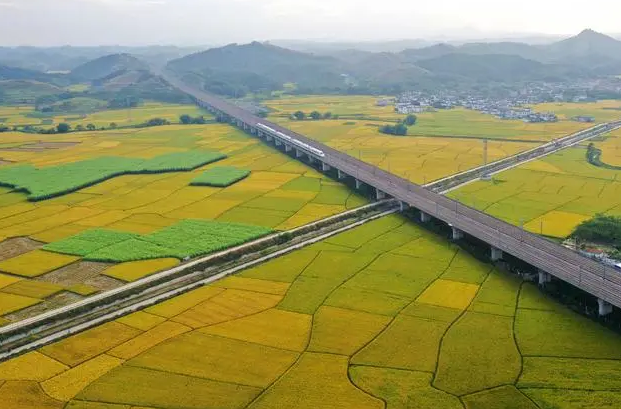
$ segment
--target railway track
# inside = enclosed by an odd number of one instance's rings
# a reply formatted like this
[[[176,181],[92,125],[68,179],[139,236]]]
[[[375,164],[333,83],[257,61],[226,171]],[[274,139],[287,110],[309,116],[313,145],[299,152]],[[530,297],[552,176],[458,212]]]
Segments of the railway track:
[[[88,298],[80,302],[2,327],[0,327],[0,362],[66,337],[166,300],[293,251],[321,241],[338,234],[399,211],[399,204],[393,200],[385,200],[324,219],[296,229],[266,237],[229,250],[202,258],[110,291]],[[294,237],[284,244],[279,244],[279,237]],[[227,261],[227,255],[240,254],[237,260]],[[225,261],[205,268],[205,264],[220,259]]]

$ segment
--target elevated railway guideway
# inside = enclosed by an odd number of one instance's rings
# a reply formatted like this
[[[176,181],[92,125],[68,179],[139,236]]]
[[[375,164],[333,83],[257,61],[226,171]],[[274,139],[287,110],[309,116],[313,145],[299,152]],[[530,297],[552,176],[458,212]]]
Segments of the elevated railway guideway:
[[[285,146],[288,151],[295,149],[297,157],[307,156],[310,160],[319,162],[323,170],[335,169],[341,177],[349,176],[355,178],[357,187],[363,183],[375,189],[378,199],[390,196],[411,207],[418,209],[423,222],[433,217],[450,225],[456,238],[468,234],[490,245],[492,260],[498,260],[507,253],[539,269],[539,281],[543,285],[553,277],[569,283],[598,298],[600,315],[611,313],[613,305],[621,309],[621,272],[546,239],[471,208],[465,205],[317,142],[304,136],[258,117],[226,101],[202,91],[198,91],[167,74],[162,75],[172,85],[191,96],[199,106],[204,107],[220,118],[229,121],[250,133]],[[585,135],[591,137],[592,130],[565,137],[561,144],[570,145]],[[620,126],[621,122],[603,125],[599,131],[613,129]],[[559,147],[551,145],[541,148],[550,152]]]

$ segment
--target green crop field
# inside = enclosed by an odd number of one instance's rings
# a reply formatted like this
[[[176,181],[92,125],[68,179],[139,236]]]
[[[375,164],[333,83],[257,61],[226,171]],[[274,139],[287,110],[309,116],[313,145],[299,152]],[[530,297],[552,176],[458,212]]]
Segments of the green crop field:
[[[189,171],[219,160],[226,158],[224,154],[202,150],[166,154],[149,159],[140,159],[117,157],[104,157],[37,169],[31,165],[19,165],[0,168],[0,185],[22,191],[28,192],[28,199],[32,201],[38,201],[67,194],[121,175],[144,174]]]
[[[311,168],[225,124],[175,125],[140,129],[128,129],[48,135],[8,132],[0,135],[0,158],[5,162],[0,168],[0,242],[0,316],[13,321],[123,284],[171,267],[188,257],[195,257],[245,242],[275,230],[287,230],[365,204],[367,200]],[[184,106],[147,105],[138,109],[143,111],[140,121],[167,113],[171,119],[182,113],[195,113],[196,108]],[[236,183],[220,187],[194,184],[206,175],[237,179]],[[237,236],[227,235],[219,226],[235,227],[240,225],[247,227]],[[3,112],[24,114],[27,108],[3,108]],[[250,173],[241,180],[241,171]],[[197,231],[188,228],[194,223]]]
[[[584,144],[507,171],[495,176],[493,181],[480,181],[463,187],[450,193],[450,196],[470,206],[483,211],[532,232],[558,238],[566,238],[578,224],[599,214],[621,215],[621,183],[619,183],[619,171],[591,165],[586,159],[586,149]],[[621,135],[618,131],[603,141],[595,143],[603,150],[603,158],[614,164]]]
[[[394,214],[201,288],[0,364],[0,406],[29,409],[138,407],[161,408],[379,408],[521,408],[615,408],[621,405],[621,382],[617,374],[621,366],[621,336],[546,298],[534,285],[477,260],[454,245]],[[99,231],[83,237],[108,243],[128,237]],[[222,236],[236,236],[246,229],[220,224]],[[201,229],[193,222],[184,222],[185,228],[196,233]],[[389,242],[378,253],[377,242]]]
[[[215,167],[206,171],[196,178],[192,180],[191,185],[196,186],[203,186],[226,187],[231,185],[245,178],[250,174],[249,170],[240,169],[233,167]]]

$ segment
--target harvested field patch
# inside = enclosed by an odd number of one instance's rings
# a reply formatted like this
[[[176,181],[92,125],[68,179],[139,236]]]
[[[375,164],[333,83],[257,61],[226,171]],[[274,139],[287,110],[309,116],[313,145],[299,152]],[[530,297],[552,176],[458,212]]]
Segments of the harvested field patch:
[[[39,248],[44,244],[42,243],[28,238],[22,237],[18,237],[16,238],[8,239],[0,242],[0,260],[6,260],[30,252]]]

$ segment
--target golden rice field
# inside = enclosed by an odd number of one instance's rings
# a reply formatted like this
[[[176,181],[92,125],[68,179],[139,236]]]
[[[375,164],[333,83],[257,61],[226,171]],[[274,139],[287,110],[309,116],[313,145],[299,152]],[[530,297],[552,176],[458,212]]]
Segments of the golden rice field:
[[[502,408],[534,409],[621,408],[621,336],[547,299],[533,286],[475,259],[447,241],[397,216],[389,216],[238,274],[0,364],[0,407],[8,409],[225,408],[393,409],[398,408],[477,409]]]
[[[61,114],[48,118],[39,118],[26,116],[30,113],[34,113],[34,107],[30,106],[21,106],[17,107],[7,106],[0,106],[0,125],[13,126],[34,125],[32,126],[50,127],[54,124],[64,122],[68,123],[72,126],[92,124],[98,127],[107,127],[113,122],[120,126],[135,125],[143,123],[150,119],[157,117],[166,119],[173,123],[178,123],[180,115],[187,114],[194,116],[203,115],[209,118],[209,114],[193,105],[188,105],[168,104],[153,102],[148,102],[140,106],[129,110],[125,109],[105,110],[85,115],[75,114]],[[44,123],[45,119],[52,120],[51,124]]]
[[[599,213],[621,216],[621,171],[597,167],[589,164],[586,158],[586,143],[581,145],[523,165],[494,176],[494,181],[479,181],[463,187],[448,194],[464,203],[518,226],[523,225],[526,230],[539,234],[561,238],[567,237],[580,222],[590,219]],[[621,132],[617,131],[603,141],[594,143],[603,150],[603,160],[610,164],[617,164],[617,151],[621,138]]]
[[[285,97],[265,102],[273,111],[270,115],[270,119],[321,142],[417,183],[426,183],[482,165],[484,161],[483,139],[488,139],[488,162],[495,161],[590,126],[569,120],[573,115],[560,115],[562,120],[556,123],[533,124],[516,121],[499,120],[489,115],[463,109],[444,110],[418,114],[418,124],[410,128],[408,137],[397,137],[380,134],[377,128],[388,121],[403,119],[403,115],[395,114],[393,106],[381,107],[376,106],[377,97],[361,96],[310,96],[306,97]],[[621,111],[604,110],[617,104],[621,105],[617,100],[590,104],[563,104],[564,112],[583,112],[590,114],[595,110],[607,114],[595,116],[607,120],[621,117]],[[293,121],[288,118],[298,109],[308,113],[314,110],[340,115],[338,119],[315,121]],[[536,106],[537,110],[546,110],[552,107]]]
[[[291,229],[363,204],[367,200],[310,168],[227,125],[210,124],[201,126],[172,125],[164,127],[96,132],[84,132],[61,135],[35,135],[19,133],[5,133],[1,135],[0,158],[4,161],[28,164],[41,168],[106,156],[150,159],[164,154],[203,149],[227,154],[228,158],[192,171],[120,176],[56,198],[29,203],[26,193],[0,187],[0,318],[14,320],[109,289],[171,267],[179,263],[177,259],[163,259],[113,264],[88,262],[74,256],[52,253],[41,249],[45,243],[56,242],[79,233],[101,228],[145,235],[188,219],[205,219],[262,226],[282,230]],[[247,178],[226,188],[190,186],[191,181],[214,166],[231,166],[252,171]],[[160,115],[155,109],[146,116]]]

